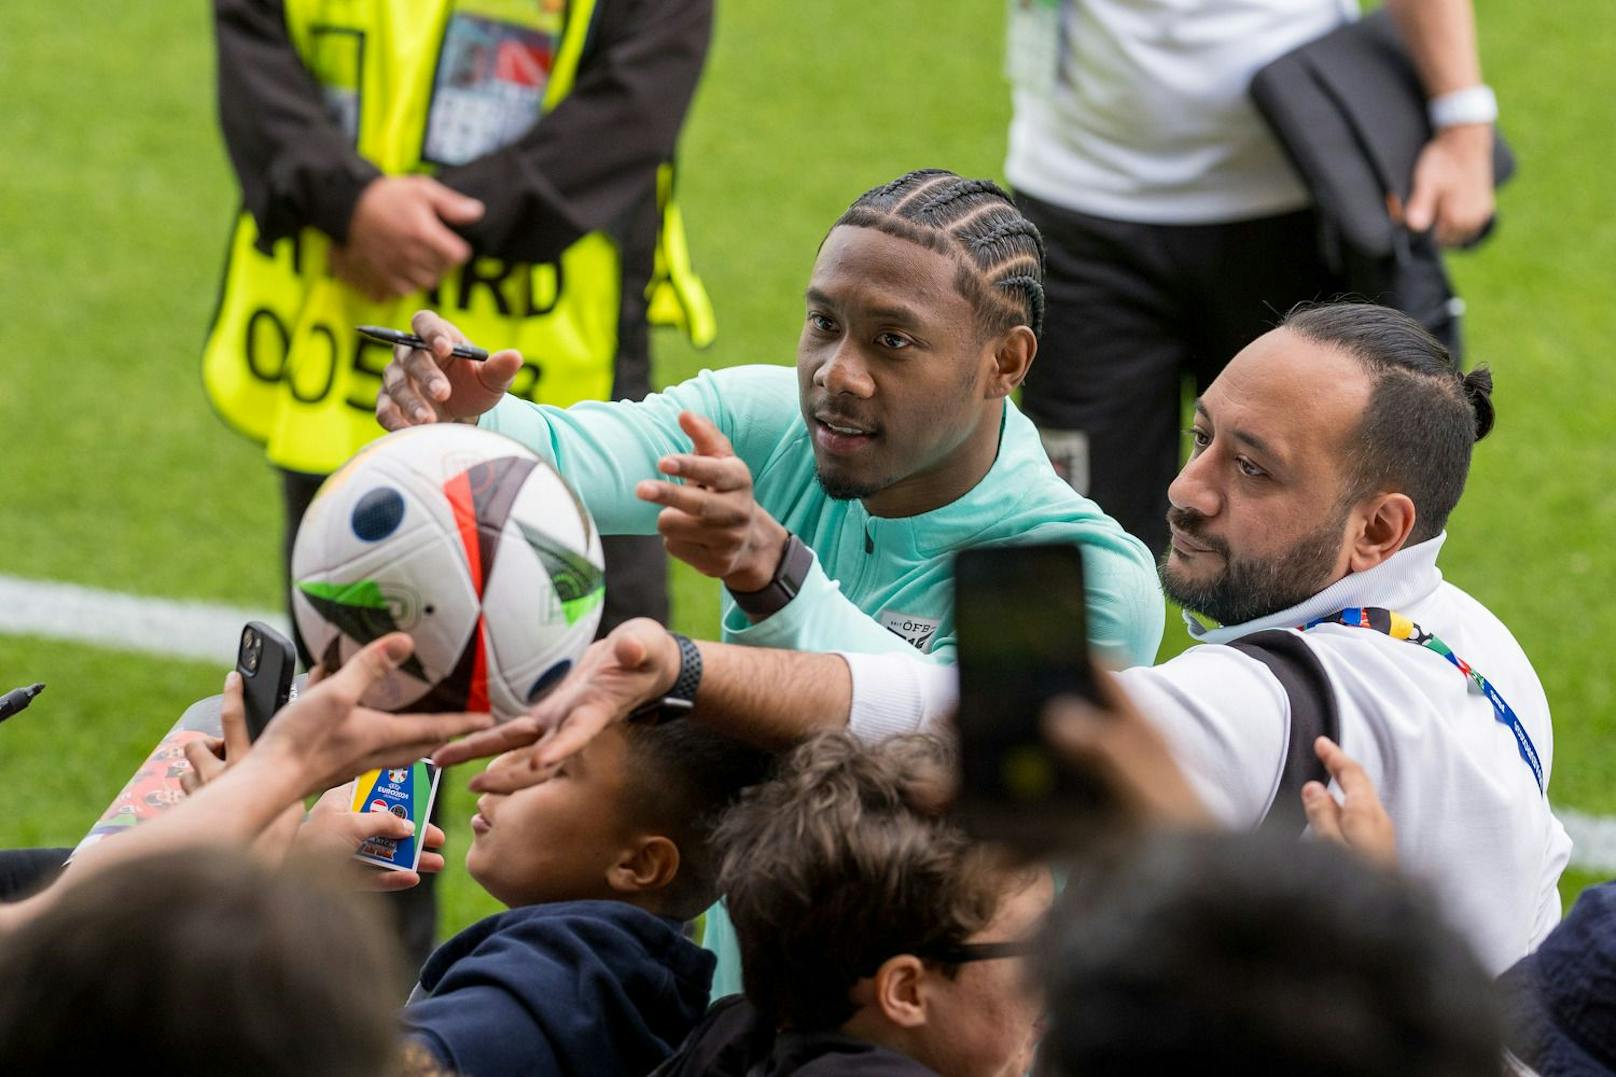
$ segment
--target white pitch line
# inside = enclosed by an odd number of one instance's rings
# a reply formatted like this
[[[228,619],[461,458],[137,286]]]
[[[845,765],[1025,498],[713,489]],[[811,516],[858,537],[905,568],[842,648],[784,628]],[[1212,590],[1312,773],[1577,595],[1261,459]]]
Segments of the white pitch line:
[[[154,598],[61,583],[0,575],[0,634],[25,634],[166,657],[205,661],[225,667],[233,666],[241,627],[249,620],[260,620],[286,632],[284,615],[211,603]],[[1616,818],[1595,816],[1562,807],[1555,811],[1574,841],[1572,864],[1580,870],[1616,877]]]
[[[1616,818],[1595,816],[1565,808],[1557,808],[1555,812],[1573,841],[1571,867],[1608,878],[1616,877]]]
[[[283,632],[287,631],[284,615],[196,601],[182,601],[134,595],[69,584],[0,575],[0,634],[25,634],[159,656],[213,663],[227,669],[234,665],[242,626],[249,620],[261,620]]]

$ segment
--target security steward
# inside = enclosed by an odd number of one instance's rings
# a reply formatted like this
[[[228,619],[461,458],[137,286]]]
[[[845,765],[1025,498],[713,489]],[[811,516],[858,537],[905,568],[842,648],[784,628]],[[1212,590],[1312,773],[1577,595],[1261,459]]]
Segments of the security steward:
[[[519,349],[528,359],[511,392],[545,404],[643,396],[650,390],[648,322],[679,325],[699,347],[715,335],[712,307],[690,267],[680,213],[672,197],[674,147],[709,46],[712,0],[215,0],[220,119],[242,194],[218,308],[204,351],[204,383],[210,401],[226,423],[262,444],[283,479],[286,566],[299,520],[322,480],[381,431],[373,412],[390,348],[357,337],[361,323],[404,328],[423,306],[445,311],[482,347]],[[601,631],[633,614],[666,617],[665,556],[655,536],[609,539],[606,544],[608,597]],[[429,891],[424,918],[410,914],[409,947],[423,957],[434,925]]]

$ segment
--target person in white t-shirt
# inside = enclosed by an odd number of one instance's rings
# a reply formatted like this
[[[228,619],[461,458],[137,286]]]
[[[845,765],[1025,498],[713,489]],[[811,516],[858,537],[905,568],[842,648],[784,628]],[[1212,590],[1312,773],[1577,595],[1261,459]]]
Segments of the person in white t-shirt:
[[[1309,193],[1247,95],[1253,74],[1271,61],[1355,18],[1359,0],[1012,0],[1007,65],[1014,95],[1005,172],[1024,214],[1038,226],[1046,241],[1048,310],[1043,360],[1024,391],[1024,409],[1039,427],[1057,470],[1159,555],[1167,549],[1166,490],[1180,461],[1181,383],[1188,377],[1203,391],[1227,360],[1297,302],[1335,298],[1349,290],[1344,274],[1321,253],[1320,223]],[[1435,247],[1466,242],[1492,217],[1492,124],[1497,104],[1480,80],[1472,0],[1389,0],[1386,5],[1420,72],[1437,132],[1419,162],[1404,221],[1416,236],[1411,249],[1433,294],[1424,319],[1450,349],[1458,353],[1456,307]]]
[[[1380,792],[1397,834],[1397,862],[1429,883],[1495,975],[1533,948],[1559,919],[1557,884],[1571,847],[1546,798],[1554,749],[1548,704],[1532,664],[1505,626],[1437,569],[1446,520],[1463,490],[1474,442],[1493,425],[1488,372],[1461,375],[1442,345],[1408,316],[1382,307],[1343,303],[1296,312],[1233,359],[1197,403],[1194,454],[1172,486],[1172,545],[1162,572],[1167,594],[1202,616],[1186,616],[1200,645],[1161,665],[1123,670],[1117,682],[1162,732],[1207,810],[1226,827],[1249,828],[1295,805],[1315,738],[1302,719],[1315,712],[1335,713],[1334,738]],[[684,649],[656,623],[639,619],[594,646],[570,677],[528,716],[449,747],[456,760],[533,743],[529,767],[509,766],[478,776],[473,789],[533,781],[607,723],[669,694],[693,701],[697,720],[762,743],[785,743],[817,729],[846,727],[871,740],[944,722],[956,697],[955,671],[903,655],[813,654],[703,643]],[[1315,694],[1289,688],[1251,643],[1287,639],[1321,674]]]

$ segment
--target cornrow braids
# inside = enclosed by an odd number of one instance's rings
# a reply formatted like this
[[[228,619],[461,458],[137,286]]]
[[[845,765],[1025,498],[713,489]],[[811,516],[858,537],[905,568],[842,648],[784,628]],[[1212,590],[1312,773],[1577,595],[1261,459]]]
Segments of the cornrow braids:
[[[984,336],[993,336],[1019,325],[1028,325],[1036,335],[1041,334],[1045,310],[1044,279],[1044,244],[1037,228],[1020,213],[1007,193],[991,180],[964,178],[942,169],[914,170],[860,196],[833,225],[872,228],[955,258],[959,267],[955,284],[977,311]]]

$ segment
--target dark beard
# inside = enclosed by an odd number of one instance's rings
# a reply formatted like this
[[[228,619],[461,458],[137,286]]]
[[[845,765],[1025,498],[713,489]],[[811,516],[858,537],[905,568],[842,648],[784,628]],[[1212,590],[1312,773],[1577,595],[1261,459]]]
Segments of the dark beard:
[[[1330,574],[1341,549],[1345,511],[1324,526],[1298,540],[1289,550],[1268,559],[1254,560],[1232,557],[1226,544],[1199,530],[1201,514],[1173,507],[1168,514],[1169,521],[1197,543],[1210,547],[1225,560],[1223,572],[1210,580],[1194,581],[1178,577],[1169,566],[1170,551],[1162,555],[1159,571],[1165,595],[1182,606],[1224,625],[1242,624],[1288,609],[1314,596],[1330,582]]]
[[[816,468],[816,478],[827,496],[834,500],[843,501],[860,500],[880,492],[886,485],[856,484],[847,480],[838,480],[828,477],[822,468]]]

